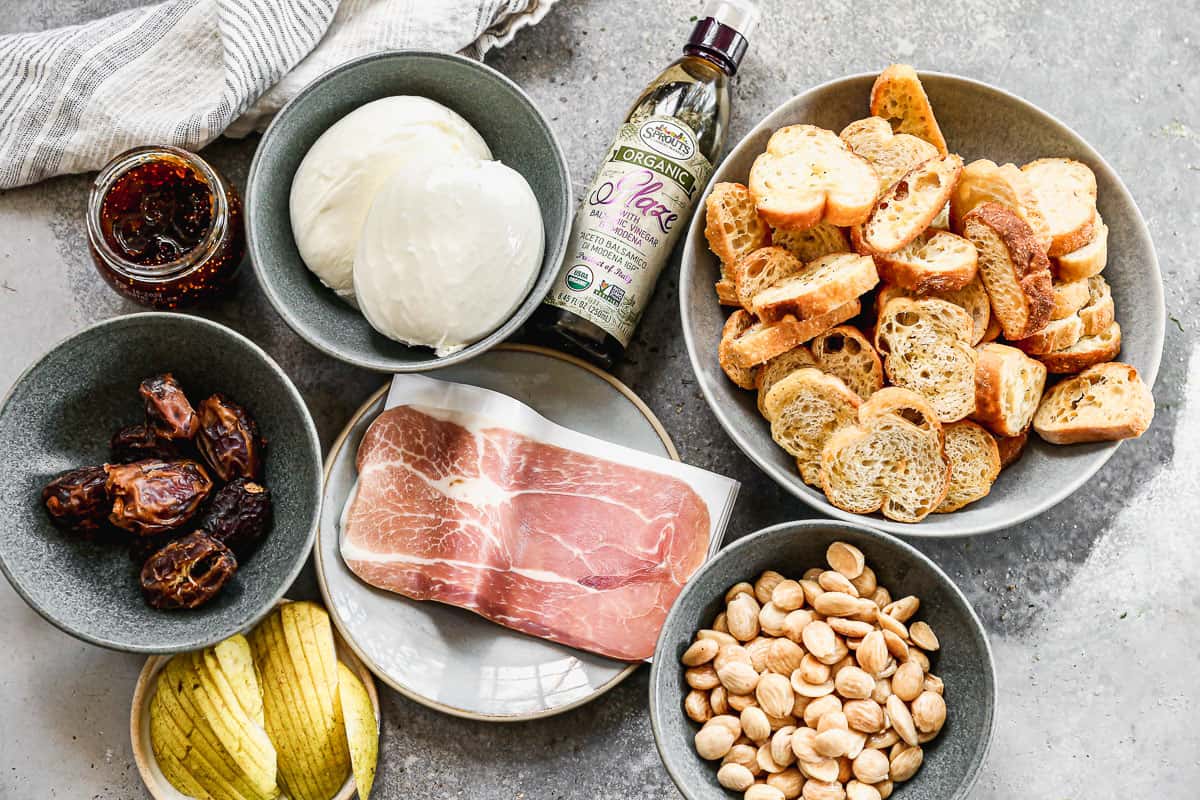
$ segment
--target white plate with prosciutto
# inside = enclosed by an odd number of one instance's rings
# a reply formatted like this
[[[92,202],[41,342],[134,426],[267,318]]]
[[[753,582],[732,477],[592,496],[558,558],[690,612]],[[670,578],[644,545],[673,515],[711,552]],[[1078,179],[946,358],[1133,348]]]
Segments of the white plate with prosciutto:
[[[398,376],[357,413],[328,455],[317,555],[318,578],[333,620],[346,641],[381,680],[414,700],[443,712],[475,719],[510,721],[548,716],[581,705],[613,687],[651,655],[665,615],[687,579],[718,548],[738,484],[684,464],[653,414],[627,387],[576,359],[539,348],[509,346],[427,376]]]

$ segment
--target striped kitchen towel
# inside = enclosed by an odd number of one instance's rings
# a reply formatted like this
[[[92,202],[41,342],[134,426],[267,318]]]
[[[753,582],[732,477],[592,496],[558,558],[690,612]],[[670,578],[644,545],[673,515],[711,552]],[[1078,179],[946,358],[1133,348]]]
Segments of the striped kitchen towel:
[[[42,32],[0,36],[0,190],[58,175],[97,169],[117,153],[134,146],[153,143],[199,149],[223,133],[239,137],[266,127],[272,115],[307,83],[331,67],[357,56],[388,49],[413,48],[464,53],[480,59],[489,48],[506,44],[518,29],[541,20],[555,0],[169,0],[79,25]]]

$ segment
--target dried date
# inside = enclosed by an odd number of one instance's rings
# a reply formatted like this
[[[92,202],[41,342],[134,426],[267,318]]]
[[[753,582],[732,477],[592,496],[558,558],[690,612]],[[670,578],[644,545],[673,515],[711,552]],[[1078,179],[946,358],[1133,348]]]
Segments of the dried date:
[[[167,544],[148,559],[142,568],[140,578],[143,595],[149,605],[159,609],[193,609],[211,600],[236,572],[238,566],[236,556],[225,545],[202,532],[194,532]]]
[[[117,431],[110,441],[111,460],[115,463],[127,463],[147,459],[172,460],[179,458],[179,449],[173,441],[159,437],[146,424],[137,424],[124,427]]]
[[[230,482],[216,493],[206,512],[200,527],[205,533],[229,547],[241,558],[245,558],[270,527],[272,516],[272,506],[270,493],[264,486],[244,478],[239,478]]]
[[[199,429],[200,424],[196,413],[176,379],[169,372],[143,380],[138,389],[143,400],[147,421],[147,427],[159,437],[170,440],[182,439],[189,440],[193,438]]]
[[[59,475],[47,484],[42,491],[42,499],[53,523],[58,527],[68,530],[82,532],[96,531],[103,525],[111,507],[108,490],[106,486],[107,474],[105,466],[89,466],[68,471]]]
[[[207,462],[222,480],[227,481],[240,477],[258,480],[262,475],[266,442],[261,436],[254,418],[242,407],[220,393],[216,393],[201,403],[198,412],[201,427],[196,438],[196,443]]]
[[[140,536],[148,536],[179,528],[193,517],[209,494],[213,486],[211,479],[199,463],[189,460],[171,461],[148,459],[124,465],[106,465],[107,477],[106,488],[113,501],[109,519],[115,526]]]

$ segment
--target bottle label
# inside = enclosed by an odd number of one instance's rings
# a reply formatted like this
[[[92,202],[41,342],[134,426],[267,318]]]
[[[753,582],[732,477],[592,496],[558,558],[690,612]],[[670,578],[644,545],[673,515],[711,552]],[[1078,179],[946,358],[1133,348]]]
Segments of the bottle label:
[[[654,116],[636,123],[623,124],[576,217],[564,264],[545,302],[589,320],[627,346],[675,242],[686,227],[691,209],[714,169],[700,151],[694,131],[678,119],[670,116]]]

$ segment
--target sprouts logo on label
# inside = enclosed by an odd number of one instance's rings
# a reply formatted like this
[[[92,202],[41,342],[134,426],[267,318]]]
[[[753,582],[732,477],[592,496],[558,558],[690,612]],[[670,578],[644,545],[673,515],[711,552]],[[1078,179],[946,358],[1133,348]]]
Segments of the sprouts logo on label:
[[[573,266],[568,272],[565,278],[566,286],[573,291],[580,292],[585,290],[591,286],[593,281],[593,273],[586,265],[579,264]]]
[[[670,120],[656,119],[642,124],[638,131],[639,139],[649,147],[662,155],[683,160],[690,160],[696,154],[697,148],[696,143],[690,131],[683,126]]]

